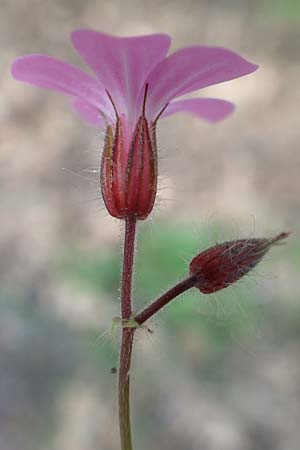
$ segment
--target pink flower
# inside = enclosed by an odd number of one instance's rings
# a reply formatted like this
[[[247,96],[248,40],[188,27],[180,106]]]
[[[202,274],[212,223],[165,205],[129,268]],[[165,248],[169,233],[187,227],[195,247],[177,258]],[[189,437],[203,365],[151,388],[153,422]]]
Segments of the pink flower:
[[[258,67],[231,51],[221,47],[193,46],[183,48],[167,56],[170,45],[170,36],[163,34],[123,38],[85,29],[74,31],[71,36],[72,44],[96,76],[92,76],[78,68],[50,56],[35,54],[17,58],[12,65],[12,74],[15,79],[40,87],[61,92],[71,97],[73,106],[84,120],[94,125],[106,126],[106,121],[113,124],[115,120],[115,114],[110,100],[107,95],[106,89],[110,94],[119,114],[125,116],[129,130],[133,130],[141,111],[146,82],[149,86],[146,109],[146,118],[152,122],[164,106],[169,104],[162,116],[166,117],[179,112],[186,112],[212,122],[220,121],[234,110],[232,103],[222,100],[206,98],[174,100],[176,98],[199,89],[246,75],[255,71]]]
[[[233,112],[235,106],[227,101],[211,98],[193,98],[174,100],[195,90],[243,76],[254,72],[258,66],[251,63],[232,51],[218,47],[192,46],[181,49],[167,56],[170,45],[170,37],[164,34],[122,38],[89,30],[76,30],[71,36],[73,45],[96,76],[91,75],[72,65],[46,55],[29,55],[16,59],[12,66],[12,74],[15,79],[40,87],[62,92],[72,98],[72,106],[86,122],[106,129],[105,149],[103,155],[101,177],[102,192],[106,206],[111,215],[121,218],[134,214],[140,219],[145,219],[152,209],[156,195],[157,169],[155,128],[158,117],[166,117],[179,112],[185,112],[211,122],[217,122]]]

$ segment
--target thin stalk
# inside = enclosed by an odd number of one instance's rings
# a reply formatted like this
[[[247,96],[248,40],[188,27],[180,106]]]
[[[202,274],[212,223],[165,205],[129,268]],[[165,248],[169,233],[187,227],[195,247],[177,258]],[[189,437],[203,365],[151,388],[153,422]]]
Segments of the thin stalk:
[[[119,419],[121,450],[132,450],[131,426],[130,421],[130,375],[132,348],[135,329],[131,327],[126,327],[123,324],[119,366]],[[132,315],[131,294],[135,236],[136,226],[136,220],[135,216],[130,216],[125,219],[125,234],[123,260],[122,285],[121,294],[121,309],[123,321],[130,320]]]
[[[156,300],[153,302],[141,312],[135,316],[135,320],[140,326],[144,323],[151,317],[155,314],[167,304],[176,297],[182,294],[182,293],[195,286],[196,282],[199,278],[198,275],[191,275],[191,276],[182,281],[176,285],[166,292]]]

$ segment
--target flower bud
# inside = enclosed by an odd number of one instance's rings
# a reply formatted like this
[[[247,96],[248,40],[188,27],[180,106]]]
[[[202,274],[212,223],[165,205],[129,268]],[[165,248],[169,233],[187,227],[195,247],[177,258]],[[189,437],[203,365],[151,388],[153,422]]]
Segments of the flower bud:
[[[253,238],[249,239],[243,239],[222,243],[206,250],[195,257],[190,264],[190,274],[198,276],[195,286],[203,293],[209,294],[227,287],[237,281],[255,267],[267,252],[271,246],[286,238],[290,233],[282,233],[272,239],[257,239]]]

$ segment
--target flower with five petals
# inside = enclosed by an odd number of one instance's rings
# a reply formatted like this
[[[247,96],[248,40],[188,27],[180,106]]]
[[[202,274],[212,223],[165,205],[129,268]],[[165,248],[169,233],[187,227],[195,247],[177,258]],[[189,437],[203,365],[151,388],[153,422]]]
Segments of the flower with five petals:
[[[94,72],[93,76],[72,65],[49,56],[37,54],[28,55],[16,59],[12,66],[12,74],[15,79],[43,88],[61,92],[71,97],[73,107],[87,123],[106,129],[106,135],[101,170],[101,184],[103,197],[109,213],[115,217],[122,218],[132,215],[139,219],[145,219],[152,210],[156,194],[157,184],[157,163],[155,129],[158,117],[163,118],[179,112],[185,112],[211,122],[217,122],[232,113],[234,109],[233,104],[227,101],[211,98],[177,98],[202,88],[240,77],[254,72],[258,66],[249,62],[235,52],[221,47],[196,46],[184,47],[167,56],[170,45],[170,37],[165,34],[131,37],[117,37],[90,30],[81,29],[73,32],[71,37],[73,45],[85,62]]]

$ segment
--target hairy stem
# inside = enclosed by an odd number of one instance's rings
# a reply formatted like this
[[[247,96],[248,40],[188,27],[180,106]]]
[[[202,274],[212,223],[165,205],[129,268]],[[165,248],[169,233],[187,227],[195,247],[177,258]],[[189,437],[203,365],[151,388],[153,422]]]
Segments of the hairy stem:
[[[131,327],[126,327],[126,320],[130,320],[132,313],[131,296],[132,278],[134,254],[134,250],[136,223],[136,217],[130,216],[125,219],[125,234],[123,260],[122,284],[121,295],[121,309],[123,322],[121,346],[119,366],[119,421],[121,445],[121,450],[132,450],[132,444],[130,418],[130,373],[132,349],[134,335],[135,329]]]
[[[198,275],[191,275],[191,276],[182,281],[176,285],[166,292],[156,300],[153,302],[141,312],[135,316],[135,320],[140,326],[145,322],[151,317],[155,314],[167,304],[176,297],[180,295],[187,290],[195,286],[195,284],[198,278]]]

